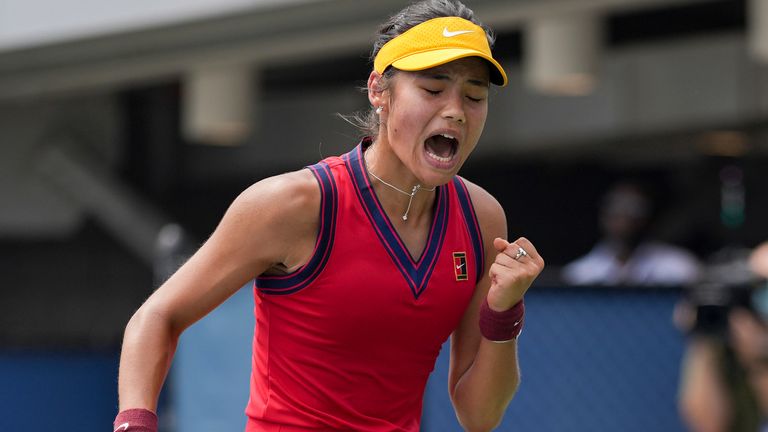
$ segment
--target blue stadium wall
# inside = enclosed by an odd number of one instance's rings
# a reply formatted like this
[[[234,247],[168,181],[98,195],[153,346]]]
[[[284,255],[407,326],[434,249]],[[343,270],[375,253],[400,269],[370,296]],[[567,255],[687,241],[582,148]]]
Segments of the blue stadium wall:
[[[676,410],[675,399],[684,340],[671,323],[672,310],[680,294],[678,290],[535,288],[526,297],[527,318],[519,353],[523,377],[522,384],[499,430],[513,430],[519,432],[578,431],[684,431]],[[248,395],[253,302],[251,288],[247,286],[209,316],[193,326],[183,335],[161,409],[162,429],[168,431],[202,432],[243,430],[245,422],[243,411]],[[86,352],[0,351],[0,431],[57,430],[100,431],[109,429],[116,407],[117,352]],[[448,347],[446,343],[437,363],[425,396],[423,431],[460,431],[448,398],[447,389]],[[71,429],[59,429],[65,424],[78,425]]]

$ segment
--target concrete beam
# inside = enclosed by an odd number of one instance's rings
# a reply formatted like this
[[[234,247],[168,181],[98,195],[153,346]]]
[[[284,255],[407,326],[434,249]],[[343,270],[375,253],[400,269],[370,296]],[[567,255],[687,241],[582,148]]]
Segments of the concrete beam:
[[[0,52],[0,100],[31,98],[52,94],[88,91],[95,89],[116,88],[128,85],[178,77],[190,68],[220,63],[249,62],[265,65],[367,51],[376,25],[409,2],[401,0],[362,2],[358,0],[328,0],[219,17],[138,31],[127,32],[13,51]],[[517,28],[527,20],[546,14],[586,10],[610,12],[682,4],[702,3],[713,0],[488,0],[472,5],[481,19],[499,31]]]

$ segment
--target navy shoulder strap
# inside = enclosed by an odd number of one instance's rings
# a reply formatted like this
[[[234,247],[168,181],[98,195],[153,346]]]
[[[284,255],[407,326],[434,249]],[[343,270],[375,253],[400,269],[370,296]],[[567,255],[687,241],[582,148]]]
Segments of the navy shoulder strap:
[[[271,276],[260,276],[256,278],[256,287],[264,294],[282,295],[294,293],[304,288],[314,281],[322,271],[326,264],[332,249],[335,229],[338,200],[337,186],[330,168],[326,162],[320,162],[307,168],[313,173],[319,184],[321,195],[321,203],[318,236],[314,253],[308,262],[297,271],[287,275]]]

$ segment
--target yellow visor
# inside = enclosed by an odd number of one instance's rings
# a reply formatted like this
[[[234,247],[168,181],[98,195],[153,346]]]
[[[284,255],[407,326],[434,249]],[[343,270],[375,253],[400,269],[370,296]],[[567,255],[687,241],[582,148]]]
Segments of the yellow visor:
[[[489,44],[484,30],[479,26],[467,20],[457,17],[442,17],[429,20],[411,28],[388,42],[380,49],[374,61],[374,69],[381,74],[390,66],[406,71],[417,71],[432,68],[461,58],[477,56],[484,59],[490,63],[490,82],[503,87],[507,84],[507,77],[503,68],[492,56]]]

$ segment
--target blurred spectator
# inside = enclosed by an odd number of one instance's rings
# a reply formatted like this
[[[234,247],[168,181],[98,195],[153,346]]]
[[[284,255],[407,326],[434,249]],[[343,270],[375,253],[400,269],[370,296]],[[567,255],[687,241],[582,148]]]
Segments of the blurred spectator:
[[[602,237],[589,253],[564,266],[561,276],[564,282],[574,285],[682,285],[691,283],[698,278],[700,269],[699,263],[695,256],[684,249],[662,242],[652,240],[649,235],[652,217],[653,205],[647,193],[637,184],[626,182],[620,182],[610,189],[604,198],[600,210],[600,225]]]
[[[710,295],[694,295],[679,304],[675,312],[675,323],[689,336],[681,368],[681,377],[679,397],[679,407],[683,419],[692,432],[768,431],[768,329],[765,324],[766,314],[765,300],[768,292],[765,280],[768,276],[768,241],[751,252],[748,261],[748,278],[736,285],[732,270],[725,276],[730,281],[719,290],[709,290]],[[695,302],[708,298],[712,300],[720,299],[722,304],[718,305]],[[736,295],[738,291],[746,292],[748,296]],[[716,297],[711,292],[719,292]],[[746,291],[739,287],[748,287]]]

